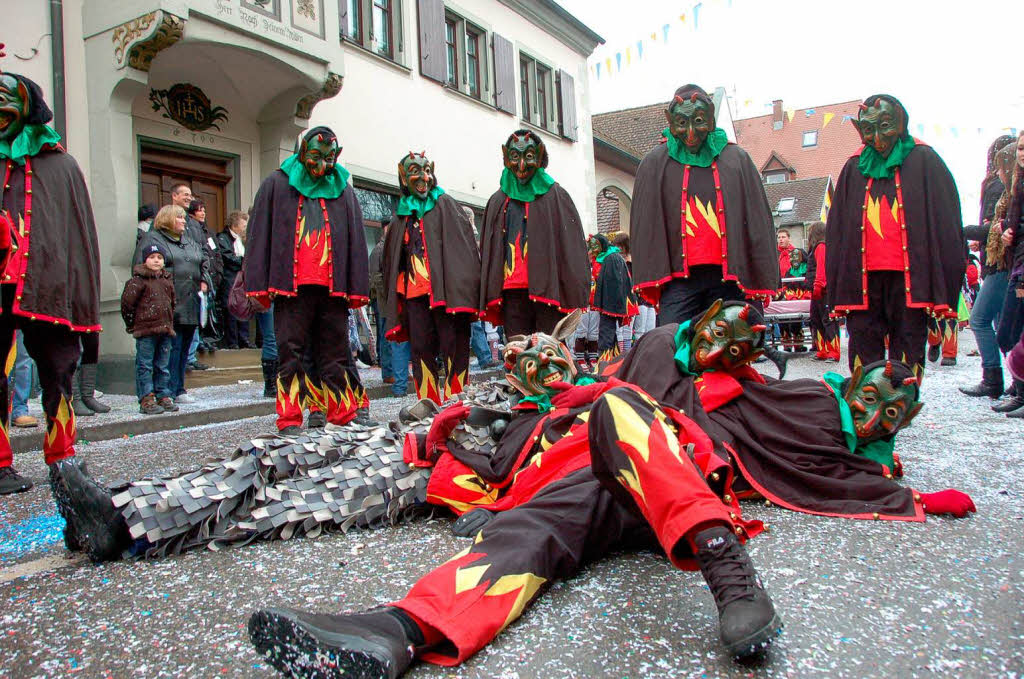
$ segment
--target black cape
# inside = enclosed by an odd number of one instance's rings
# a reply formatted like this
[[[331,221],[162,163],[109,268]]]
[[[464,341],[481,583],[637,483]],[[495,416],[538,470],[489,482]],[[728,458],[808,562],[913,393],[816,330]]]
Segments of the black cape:
[[[527,221],[529,296],[536,301],[556,305],[564,311],[588,307],[590,270],[584,233],[579,215],[569,194],[556,182],[547,192],[529,203],[529,215]],[[492,195],[486,207],[481,235],[481,260],[479,308],[488,312],[488,319],[495,323],[504,284],[505,246],[504,204],[508,196],[500,190]]]
[[[638,168],[630,217],[630,229],[634,287],[641,296],[656,306],[660,297],[660,288],[673,278],[684,277],[681,201],[684,166],[669,156],[667,146],[663,144],[648,152]],[[717,158],[726,226],[725,231],[727,258],[724,270],[726,280],[734,280],[749,294],[774,295],[781,283],[777,255],[775,230],[772,215],[758,170],[747,153],[735,144],[728,144]]]
[[[837,402],[829,387],[820,381],[805,379],[791,381],[742,379],[742,392],[708,412],[703,405],[716,399],[716,386],[710,377],[699,379],[680,373],[673,362],[677,324],[668,324],[645,334],[619,364],[615,377],[639,386],[657,401],[683,411],[703,428],[713,441],[723,443],[732,454],[737,474],[737,489],[742,489],[741,477],[765,498],[789,509],[813,514],[853,518],[921,521],[925,518],[920,503],[914,503],[914,491],[886,477],[883,465],[849,451],[845,443]]]
[[[952,176],[940,157],[929,146],[918,144],[906,156],[900,170],[906,229],[906,265],[910,267],[906,306],[940,314],[956,313],[966,264],[966,245],[963,234],[960,204],[956,186]],[[867,309],[866,279],[866,256],[862,247],[863,210],[867,180],[858,167],[859,154],[849,159],[840,174],[826,225],[826,293],[829,307],[838,312]],[[895,184],[895,177],[874,180],[879,189]]]
[[[476,313],[479,290],[480,258],[471,225],[457,202],[445,193],[437,199],[435,206],[423,218],[423,230],[431,283],[430,308],[442,307],[449,313],[465,312]],[[394,326],[399,325],[397,282],[401,266],[406,217],[394,215],[387,233],[382,254],[384,313]]]
[[[603,259],[599,273],[595,283],[595,291],[591,308],[605,315],[623,318],[627,317],[627,304],[630,293],[630,275],[625,259],[617,253],[611,253]]]
[[[60,148],[47,147],[28,160],[32,173],[32,190],[31,215],[25,215],[25,167],[12,162],[8,187],[2,190],[2,208],[9,213],[17,230],[20,217],[29,223],[29,256],[25,278],[18,281],[13,311],[16,315],[62,325],[79,332],[99,332],[99,300],[100,296],[99,249],[90,196],[80,169],[75,159]],[[5,162],[0,161],[0,173],[5,172]],[[12,234],[12,242],[17,242],[16,234]]]
[[[250,296],[264,295],[273,292],[286,295],[295,295],[295,250],[299,192],[290,185],[286,174],[281,170],[276,170],[261,183],[255,197],[247,232],[246,255],[244,259],[245,289]],[[358,307],[368,302],[369,287],[368,274],[368,251],[365,240],[362,213],[354,191],[348,186],[338,198],[325,200],[330,224],[332,277],[330,296],[347,298],[351,307]]]

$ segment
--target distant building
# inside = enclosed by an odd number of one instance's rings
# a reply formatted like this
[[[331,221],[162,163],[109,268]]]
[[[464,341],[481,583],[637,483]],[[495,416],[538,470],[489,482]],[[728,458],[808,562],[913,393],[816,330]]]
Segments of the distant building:
[[[773,183],[817,177],[831,177],[835,183],[843,166],[849,157],[857,152],[861,145],[859,134],[850,121],[858,115],[859,100],[793,110],[791,116],[783,109],[783,100],[774,100],[771,114],[735,121],[736,141],[751,157],[766,183]]]
[[[807,179],[802,179],[765,185],[765,192],[772,210],[774,224],[777,230],[784,228],[789,231],[792,244],[797,247],[806,248],[806,230],[813,222],[825,220],[831,204],[834,187],[831,177],[826,176]]]
[[[639,163],[646,154],[662,142],[662,131],[667,127],[665,112],[668,102],[654,104],[598,114],[592,117],[597,198],[597,227],[600,232],[628,231],[634,180]],[[718,88],[711,94],[716,108],[716,125],[725,130],[730,141],[737,141],[725,88]]]

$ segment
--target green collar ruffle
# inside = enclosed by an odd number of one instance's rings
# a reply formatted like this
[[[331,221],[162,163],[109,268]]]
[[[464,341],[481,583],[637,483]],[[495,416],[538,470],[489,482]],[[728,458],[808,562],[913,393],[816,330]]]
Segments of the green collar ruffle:
[[[691,337],[689,331],[691,321],[686,321],[680,325],[675,337],[676,350],[674,354],[674,361],[681,374],[686,375],[696,375],[690,368]]]
[[[305,197],[313,199],[335,199],[341,196],[348,184],[350,173],[339,164],[335,164],[333,172],[326,175],[318,181],[313,181],[303,165],[299,162],[298,154],[294,154],[281,163],[280,169],[287,174],[289,184]]]
[[[796,277],[805,276],[807,269],[807,264],[806,262],[799,265],[790,268],[787,273],[787,277]]]
[[[718,127],[709,134],[696,155],[690,152],[685,145],[671,134],[669,128],[665,128],[662,133],[666,140],[668,155],[681,164],[709,168],[729,142],[725,131]]]
[[[599,263],[603,263],[604,259],[609,255],[621,251],[617,246],[612,246],[600,254],[595,257],[596,261]]]
[[[858,168],[865,177],[880,179],[892,177],[895,169],[902,165],[906,157],[916,144],[914,138],[909,135],[904,135],[895,144],[888,157],[884,158],[872,146],[865,146],[859,155]]]
[[[527,402],[535,404],[539,413],[548,413],[552,408],[551,397],[546,391],[544,393],[521,397],[520,402]],[[583,386],[595,383],[596,379],[588,375],[579,375],[572,385],[576,386]]]
[[[397,215],[402,216],[409,216],[415,214],[421,218],[435,207],[438,198],[445,193],[444,189],[436,185],[427,195],[425,198],[420,198],[414,194],[403,195],[399,201],[396,210]]]
[[[520,184],[513,173],[506,167],[501,174],[500,189],[510,198],[525,202],[532,202],[537,197],[546,194],[555,181],[543,168],[538,168],[530,181],[525,185]]]
[[[13,142],[0,141],[0,158],[12,160],[20,165],[24,165],[26,157],[36,156],[45,145],[57,145],[61,140],[60,134],[50,126],[39,124],[32,125],[25,125]]]
[[[875,461],[885,466],[890,470],[894,469],[894,439],[887,440],[881,439],[863,444],[859,444],[854,426],[852,413],[848,404],[842,396],[842,384],[845,378],[839,374],[831,371],[825,373],[822,379],[830,387],[838,404],[842,430],[847,448],[853,453]]]

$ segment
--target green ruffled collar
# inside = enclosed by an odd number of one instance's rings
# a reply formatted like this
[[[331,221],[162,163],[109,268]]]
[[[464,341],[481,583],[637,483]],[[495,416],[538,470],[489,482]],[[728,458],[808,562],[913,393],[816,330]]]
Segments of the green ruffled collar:
[[[36,156],[45,145],[57,145],[61,140],[61,135],[48,125],[34,124],[25,126],[13,142],[0,141],[0,158],[11,159],[20,165],[24,165],[26,157]]]
[[[525,202],[532,202],[537,197],[546,194],[555,181],[543,168],[538,168],[530,181],[525,185],[520,184],[513,173],[506,167],[501,174],[500,189],[510,198]]]
[[[281,163],[280,169],[287,174],[289,184],[305,197],[313,199],[335,199],[341,196],[348,184],[350,173],[339,164],[335,164],[333,172],[326,175],[318,181],[314,182],[304,167],[299,161],[298,154],[294,154]]]
[[[612,246],[600,254],[595,257],[596,261],[599,263],[603,263],[604,259],[609,255],[621,251],[617,246]]]
[[[717,128],[707,136],[698,153],[694,154],[689,151],[686,146],[671,134],[669,128],[665,128],[662,133],[666,140],[668,155],[681,164],[709,168],[729,142],[725,130]]]
[[[902,165],[906,157],[916,144],[915,139],[909,135],[905,135],[897,141],[888,157],[884,159],[872,146],[865,146],[859,155],[858,168],[865,177],[880,179],[892,177],[896,168]]]
[[[807,264],[806,262],[799,265],[790,268],[787,273],[787,277],[794,277],[805,276],[807,269]]]
[[[885,440],[881,439],[863,444],[859,444],[854,426],[852,413],[842,394],[842,384],[845,378],[839,374],[831,371],[825,373],[822,379],[832,391],[838,405],[842,429],[847,447],[852,453],[868,458],[886,466],[890,470],[894,469],[894,439]]]
[[[441,187],[435,186],[427,195],[425,198],[420,198],[414,194],[403,195],[399,201],[396,210],[397,215],[402,216],[407,216],[415,214],[422,218],[427,213],[435,207],[438,198],[446,192]]]
[[[686,375],[696,375],[690,368],[691,339],[689,329],[691,325],[691,321],[686,321],[680,325],[675,337],[676,350],[674,354],[674,361],[681,374]]]
[[[539,413],[548,413],[552,408],[551,397],[546,391],[544,393],[521,397],[520,402],[527,402],[535,404]],[[583,386],[595,383],[596,379],[588,375],[579,374],[573,384],[575,386]]]

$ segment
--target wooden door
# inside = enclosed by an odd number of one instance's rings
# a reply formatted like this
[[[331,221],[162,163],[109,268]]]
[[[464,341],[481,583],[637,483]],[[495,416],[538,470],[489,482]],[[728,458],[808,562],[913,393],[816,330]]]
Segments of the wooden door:
[[[229,173],[227,159],[213,158],[159,148],[149,148],[144,146],[141,153],[140,184],[140,193],[142,204],[151,204],[158,208],[171,204],[170,189],[178,183],[188,184],[194,196],[205,200],[207,211],[207,226],[212,234],[224,229],[228,209],[226,198],[228,186],[233,179]]]

